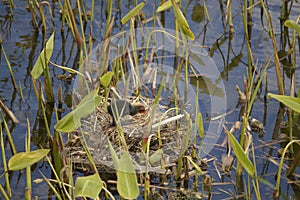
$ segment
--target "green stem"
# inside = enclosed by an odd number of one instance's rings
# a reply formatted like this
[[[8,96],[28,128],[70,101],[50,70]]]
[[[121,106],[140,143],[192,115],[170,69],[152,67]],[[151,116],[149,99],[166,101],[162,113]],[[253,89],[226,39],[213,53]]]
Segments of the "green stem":
[[[31,166],[27,166],[29,167],[26,167],[26,182],[25,199],[27,200],[31,200],[32,198],[32,193],[31,176]],[[30,151],[30,136],[31,138],[30,129],[30,124],[28,118],[26,119],[27,123],[27,138],[25,148],[26,148],[26,152],[29,153]]]
[[[5,181],[6,189],[8,193],[9,198],[10,197],[12,196],[12,192],[10,187],[10,183],[9,174],[7,173],[8,171],[6,159],[7,159],[6,156],[4,143],[3,138],[3,136],[2,127],[0,123],[0,143],[2,154],[3,169],[5,173]],[[3,194],[7,194],[4,191],[3,187],[2,190],[3,188]]]
[[[279,196],[280,178],[281,180],[281,172],[284,160],[285,160],[285,155],[290,146],[294,143],[298,143],[296,144],[300,145],[300,140],[293,140],[288,143],[284,149],[280,162],[278,169],[276,184],[275,190],[273,194],[274,198],[275,197]]]
[[[0,183],[0,190],[5,200],[8,200],[12,199],[10,198],[9,197],[6,193],[4,189]]]

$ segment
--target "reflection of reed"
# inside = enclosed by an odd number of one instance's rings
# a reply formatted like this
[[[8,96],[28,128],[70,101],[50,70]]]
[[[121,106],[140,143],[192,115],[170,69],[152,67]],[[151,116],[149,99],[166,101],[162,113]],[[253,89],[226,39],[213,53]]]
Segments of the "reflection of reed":
[[[206,94],[212,96],[224,98],[225,96],[224,91],[225,93],[224,88],[220,87],[220,86],[219,82],[213,82],[210,78],[206,77],[204,75],[202,76],[190,76],[190,84],[196,87],[197,83],[197,81],[199,82],[199,86],[198,86],[201,91],[201,93]]]

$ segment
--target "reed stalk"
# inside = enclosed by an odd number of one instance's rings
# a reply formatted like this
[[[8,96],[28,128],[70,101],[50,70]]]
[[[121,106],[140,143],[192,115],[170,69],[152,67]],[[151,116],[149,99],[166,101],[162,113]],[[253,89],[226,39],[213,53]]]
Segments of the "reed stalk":
[[[241,132],[240,139],[240,143],[241,147],[245,148],[246,138],[245,136],[246,134],[248,124],[248,120],[251,114],[251,112],[256,96],[266,72],[267,68],[268,68],[271,61],[271,58],[269,58],[263,71],[260,75],[259,80],[256,86],[253,91],[253,79],[248,89],[250,95],[251,94],[249,101],[246,105],[247,106],[243,113],[243,119]],[[237,176],[239,176],[242,174],[242,170],[243,168],[240,162],[238,160],[236,172]]]
[[[134,63],[130,58],[129,60],[131,67],[131,68],[137,76],[136,77],[137,80],[136,81],[137,85],[134,85],[137,87],[133,89],[137,90],[136,91],[138,95],[139,94],[140,80],[140,69],[138,61],[137,47],[136,44],[137,44],[135,32],[135,18],[131,18],[130,23],[130,38],[132,50],[133,58]],[[131,52],[127,52],[130,57]]]
[[[66,1],[66,4],[68,16],[68,23],[70,27],[73,34],[75,40],[76,40],[78,48],[81,49],[83,40],[82,39],[79,33],[76,23],[74,15],[71,7],[71,3],[70,1]]]
[[[92,11],[91,9],[91,15],[90,20],[92,24],[94,17],[95,4],[95,0],[92,0],[92,9],[91,7]]]
[[[84,1],[82,0],[77,0],[77,5],[78,9],[81,9],[77,11],[79,11],[79,16],[81,19],[81,21],[83,17],[84,21],[84,22],[88,22],[88,18],[89,18],[86,11],[84,4]],[[84,32],[82,32],[82,35],[84,35]],[[83,41],[85,41],[84,38]]]
[[[14,155],[17,153],[15,145],[12,137],[11,132],[4,117],[2,113],[1,114],[1,115],[4,127],[6,131],[7,136],[12,152],[13,156]]]
[[[25,199],[27,200],[31,200],[32,198],[32,192],[31,175],[31,166],[27,166],[29,167],[26,167],[26,182]],[[31,136],[29,119],[27,118],[26,117],[27,127],[27,137],[25,141],[26,141],[25,145],[25,149],[28,154],[30,151],[30,147],[31,139],[30,141]]]
[[[10,199],[11,199],[12,195],[12,191],[10,185],[10,180],[8,172],[8,168],[6,159],[7,159],[5,151],[5,148],[3,136],[2,126],[0,123],[0,140],[1,148],[2,158],[3,168],[4,172],[5,180],[6,189],[7,193],[5,192],[4,187],[3,189],[1,184],[1,190],[3,190],[2,194]]]
[[[201,121],[202,127],[199,127],[199,125],[197,130],[197,126],[194,127],[193,138],[193,143],[194,147],[193,146],[192,153],[192,158],[195,159],[196,157],[196,148],[194,148],[195,147],[197,146],[197,132],[199,132],[200,139],[202,139],[204,135],[202,135],[203,126],[202,121],[202,116],[198,115],[199,111],[199,105],[198,101],[199,97],[199,81],[197,78],[196,89],[196,99],[195,112],[196,120],[195,118],[195,123],[200,123],[200,119]],[[200,141],[199,149],[201,149],[202,143],[202,141]],[[199,158],[200,156],[200,150],[199,152]]]
[[[294,29],[292,34],[291,51],[291,62],[292,66],[291,73],[291,81],[290,92],[290,96],[293,96],[293,98],[296,94],[296,80],[295,76],[296,64],[296,37],[297,31],[295,30]],[[289,138],[291,142],[293,139],[293,112],[290,108],[289,117]],[[297,25],[299,21],[300,19],[300,15],[296,21]],[[293,145],[291,145],[291,149],[290,147],[291,152],[293,152]],[[299,37],[298,38],[299,40]],[[289,171],[290,173],[290,170]]]
[[[232,19],[232,0],[228,0],[227,3],[227,13],[229,24],[229,33],[230,35],[234,34],[234,27]]]
[[[46,20],[43,10],[42,11],[42,6],[40,6],[39,2],[36,1],[38,0],[33,0],[33,4],[35,8],[37,8],[40,14],[41,19],[43,27],[44,40],[46,36],[47,25],[46,24]]]
[[[64,31],[65,23],[68,19],[67,12],[67,7],[66,2],[65,0],[63,5],[61,1],[61,0],[58,1],[61,11],[61,32],[63,33]]]
[[[28,8],[31,14],[32,18],[32,23],[34,28],[37,28],[38,27],[37,16],[34,4],[33,5],[33,1],[29,0],[28,1]]]
[[[268,29],[270,37],[272,41],[273,51],[274,53],[275,67],[277,82],[278,90],[280,95],[284,95],[285,91],[284,92],[283,78],[280,66],[279,55],[278,57],[277,48],[276,39],[274,34],[274,30],[273,28],[271,16],[269,12],[267,10],[263,1],[264,0],[260,0],[262,9],[263,9],[268,25]]]
[[[251,49],[251,43],[249,34],[248,25],[248,20],[247,1],[245,0],[242,12],[243,21],[244,29],[245,40],[247,45],[248,57],[248,81],[251,81],[253,77],[254,65],[253,57]],[[248,82],[248,86],[250,83],[251,82]]]
[[[112,0],[108,0],[107,2],[106,9],[107,15],[106,22],[107,22],[106,24],[105,33],[108,31],[109,27],[109,22],[111,21],[112,13],[112,6],[113,2]]]
[[[47,155],[46,157],[47,161],[53,173],[54,179],[56,181],[53,183],[51,183],[51,181],[41,172],[40,172],[42,176],[47,183],[50,189],[54,192],[55,196],[58,200],[62,200],[63,199],[61,194],[60,193],[56,188],[54,185],[54,184],[55,183],[61,188],[63,183],[62,183],[53,166],[51,161],[48,157]],[[69,196],[67,193],[66,196]],[[71,199],[73,198],[68,198]]]
[[[0,190],[5,200],[10,200],[11,199],[5,191],[5,190],[1,184],[0,185]]]
[[[81,16],[83,15],[81,11],[81,6],[80,2],[82,1],[78,0],[77,1],[76,0],[77,4],[79,15],[81,31],[82,35],[81,33],[82,43],[81,43],[83,46],[84,54],[84,58],[87,58],[88,57],[88,53],[85,40],[85,31],[83,25],[83,21]]]
[[[259,184],[259,182],[257,170],[257,166],[255,153],[255,149],[253,143],[251,145],[251,149],[253,161],[253,165],[255,170],[254,178],[255,177],[253,181],[252,179],[252,184],[256,195],[256,199],[262,199],[261,196]]]
[[[50,126],[49,128],[48,119],[46,113],[45,104],[42,102],[40,102],[40,106],[41,106],[40,108],[42,112],[44,120],[46,131],[49,138],[51,137]],[[40,95],[38,96],[42,96],[42,89],[40,86]]]

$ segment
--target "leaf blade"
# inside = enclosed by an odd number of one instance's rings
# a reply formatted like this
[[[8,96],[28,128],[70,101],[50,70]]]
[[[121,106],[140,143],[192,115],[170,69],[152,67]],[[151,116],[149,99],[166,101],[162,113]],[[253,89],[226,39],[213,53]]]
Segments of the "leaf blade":
[[[133,17],[137,15],[142,8],[143,8],[145,4],[146,3],[142,2],[135,7],[122,18],[121,21],[122,25],[123,25]]]
[[[102,76],[101,75],[100,81],[101,85],[102,85],[106,88],[110,85],[112,77],[113,77],[114,73],[110,71],[106,73]]]
[[[296,21],[290,20],[286,20],[284,23],[284,24],[286,27],[291,28],[297,31],[297,32],[300,37],[300,25],[295,22]]]
[[[117,189],[119,193],[123,198],[130,199],[134,199],[138,197],[139,193],[139,187],[138,189],[137,179],[133,164],[129,156],[128,152],[124,152],[120,157],[118,164],[117,175],[118,179],[117,180]]]
[[[278,95],[270,93],[268,95],[269,98],[273,98],[277,100],[293,110],[299,113],[300,113],[300,99],[295,97],[288,96],[282,95]]]
[[[24,169],[24,168],[28,167],[37,162],[45,156],[50,152],[50,149],[39,149],[34,151],[28,152],[21,152],[16,154],[11,157],[8,163],[9,170],[15,171],[16,170]]]
[[[198,164],[196,164],[190,156],[185,156],[195,168],[199,173],[201,175],[203,175],[204,174],[202,170],[201,169]]]
[[[182,12],[180,8],[176,3],[175,0],[171,0],[175,16],[182,33],[188,37],[188,39],[193,40],[195,39],[195,37],[193,33],[189,27],[188,23]]]
[[[164,11],[172,7],[172,3],[170,0],[166,2],[165,2],[157,8],[156,12],[158,12],[156,13]],[[181,0],[175,0],[176,4],[177,3]]]
[[[101,179],[97,173],[92,175],[83,177],[79,177],[76,179],[75,188],[75,197],[87,197],[92,199],[96,199],[98,195],[101,191],[103,186]]]
[[[229,130],[227,133],[229,137],[231,146],[238,160],[246,171],[247,171],[250,176],[252,177],[254,176],[255,170],[253,165],[246,154],[243,149],[234,136]]]
[[[57,122],[55,126],[54,127],[55,130],[61,132],[70,132],[75,130],[81,126],[81,124],[80,119],[86,116],[87,116],[94,111],[95,111],[95,108],[99,106],[102,100],[102,98],[101,97],[97,95],[97,91],[95,90],[89,94],[85,97],[82,100],[73,111],[69,113]]]
[[[53,52],[54,44],[54,32],[50,37],[46,44],[46,46],[41,52],[34,66],[31,71],[31,77],[32,75],[33,79],[37,79],[40,77],[44,70],[46,66],[43,65],[48,64],[48,61],[51,57]],[[45,57],[46,54],[46,59]]]

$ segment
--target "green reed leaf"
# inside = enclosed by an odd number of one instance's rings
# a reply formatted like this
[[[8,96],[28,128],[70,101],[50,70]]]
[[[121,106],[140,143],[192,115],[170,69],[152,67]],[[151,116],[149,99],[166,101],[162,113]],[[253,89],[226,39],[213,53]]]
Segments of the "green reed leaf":
[[[57,65],[53,63],[49,62],[56,67],[57,67],[68,72],[72,74],[77,74],[81,76],[82,77],[84,77],[84,75],[80,72],[74,69],[68,67]]]
[[[284,23],[285,26],[289,28],[291,28],[297,31],[297,32],[300,37],[300,25],[294,21],[292,20],[286,20]]]
[[[179,26],[183,34],[187,36],[189,38],[187,39],[194,40],[195,38],[195,37],[193,33],[189,27],[188,23],[181,10],[179,6],[179,5],[176,4],[175,0],[171,0],[175,16]]]
[[[50,152],[50,149],[39,149],[34,151],[28,152],[22,152],[18,153],[11,157],[8,163],[8,166],[9,170],[19,170],[30,166],[37,162],[45,156]]]
[[[79,177],[76,179],[75,188],[75,197],[87,197],[95,200],[101,191],[103,186],[101,179],[97,173],[92,175],[83,177]]]
[[[202,170],[201,169],[198,164],[196,164],[190,156],[185,156],[189,161],[195,168],[199,173],[200,175],[204,174]]]
[[[246,154],[241,146],[236,139],[232,133],[228,131],[227,133],[230,140],[230,143],[233,150],[238,160],[246,171],[247,171],[250,176],[254,176],[255,170],[253,165]]]
[[[53,51],[54,45],[54,32],[50,37],[46,44],[46,46],[42,51],[39,56],[31,72],[31,77],[32,75],[33,79],[38,79],[44,71],[46,68],[45,64],[48,64],[48,61],[51,57]],[[45,56],[46,54],[46,58]]]
[[[269,98],[273,98],[277,100],[285,105],[291,109],[299,113],[300,113],[300,99],[295,97],[288,96],[282,95],[278,95],[269,93],[268,96]]]
[[[131,160],[128,152],[124,152],[121,156],[118,162],[117,175],[117,189],[119,193],[123,198],[128,199],[133,199],[137,198],[139,194],[139,190],[137,182],[136,172],[135,171],[134,166]]]
[[[164,11],[172,7],[172,2],[170,0],[168,1],[167,1],[158,7],[156,11],[157,13],[160,12]],[[181,0],[175,0],[176,4],[177,3]]]
[[[100,79],[100,81],[101,85],[105,87],[106,88],[110,85],[112,77],[113,77],[114,73],[109,71],[110,72],[105,73]]]
[[[63,132],[70,132],[75,130],[81,126],[81,121],[80,123],[81,118],[88,116],[91,113],[99,106],[102,100],[102,98],[101,97],[97,95],[97,91],[95,90],[89,94],[85,97],[82,100],[75,109],[60,120],[57,123],[54,127],[56,131]]]
[[[137,15],[144,6],[145,4],[146,3],[142,2],[139,4],[128,13],[121,19],[121,22],[123,25],[133,17]]]
[[[198,131],[199,131],[200,138],[204,138],[204,131],[203,122],[203,118],[201,113],[199,113],[197,114],[197,118],[198,124],[197,122],[198,127]]]

